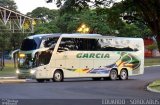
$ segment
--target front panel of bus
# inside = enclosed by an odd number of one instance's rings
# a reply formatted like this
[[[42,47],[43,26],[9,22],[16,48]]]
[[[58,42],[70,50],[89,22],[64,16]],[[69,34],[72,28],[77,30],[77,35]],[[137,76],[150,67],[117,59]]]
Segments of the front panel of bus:
[[[52,52],[53,51],[58,39],[60,38],[58,37],[43,37],[45,38],[41,37],[30,37],[25,39],[24,39],[21,46],[18,57],[18,70],[16,71],[18,75],[18,78],[25,78],[29,77],[35,72],[30,71],[30,69],[40,66],[45,65],[49,63],[51,58]]]

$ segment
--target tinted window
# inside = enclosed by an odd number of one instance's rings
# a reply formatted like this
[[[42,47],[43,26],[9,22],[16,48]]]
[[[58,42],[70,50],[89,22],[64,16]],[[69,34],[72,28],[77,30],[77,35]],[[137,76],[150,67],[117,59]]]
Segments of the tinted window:
[[[77,50],[76,46],[73,40],[74,39],[68,38],[63,38],[60,43],[58,50],[60,52],[72,50]]]
[[[61,41],[60,45],[59,46],[58,51],[62,51],[60,52],[65,51],[138,51],[138,49],[132,48],[128,46],[123,44],[111,39],[94,39],[78,38],[63,38]],[[123,42],[123,40],[120,40],[120,42]]]
[[[68,50],[73,51],[95,51],[100,49],[100,47],[97,39],[91,39],[77,38],[63,38],[61,41],[60,45],[59,46],[58,51],[61,51],[59,52],[64,51],[70,51]]]
[[[37,49],[39,47],[41,40],[37,38],[35,39],[24,39],[23,41],[20,49],[24,51],[28,51]]]
[[[55,46],[56,42],[57,44],[58,38],[54,37],[50,38],[45,39],[44,44],[43,42],[44,46],[44,47],[48,48],[47,47]]]
[[[127,42],[128,40],[119,40],[105,39],[99,39],[99,43],[101,47],[100,50],[103,51],[138,51],[138,49],[136,48],[132,48],[129,43],[129,41],[128,44],[123,42]]]

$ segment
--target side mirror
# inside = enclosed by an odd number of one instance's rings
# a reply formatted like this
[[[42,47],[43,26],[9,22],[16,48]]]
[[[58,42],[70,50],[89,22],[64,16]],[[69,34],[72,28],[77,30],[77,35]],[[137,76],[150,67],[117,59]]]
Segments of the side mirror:
[[[11,59],[13,59],[15,54],[19,52],[21,50],[19,49],[12,51],[11,54]]]

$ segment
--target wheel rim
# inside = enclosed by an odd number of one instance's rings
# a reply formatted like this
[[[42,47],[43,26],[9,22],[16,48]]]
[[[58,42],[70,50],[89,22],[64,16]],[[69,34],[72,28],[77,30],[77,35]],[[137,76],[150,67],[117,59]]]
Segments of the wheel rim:
[[[117,72],[115,71],[111,71],[111,75],[110,76],[112,80],[115,80],[117,77]]]
[[[54,77],[56,81],[60,81],[61,79],[61,74],[58,72],[56,72]]]
[[[127,73],[124,69],[122,72],[121,70],[121,79],[124,80],[127,78]]]

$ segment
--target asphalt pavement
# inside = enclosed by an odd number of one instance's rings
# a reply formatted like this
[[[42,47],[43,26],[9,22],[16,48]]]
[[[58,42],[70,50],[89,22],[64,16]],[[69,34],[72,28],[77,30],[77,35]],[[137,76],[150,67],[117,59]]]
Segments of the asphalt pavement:
[[[38,83],[34,80],[27,80],[27,82],[11,83],[1,83],[0,86],[0,99],[10,99],[21,100],[18,105],[25,105],[29,104],[29,102],[34,105],[37,103],[41,104],[47,102],[47,104],[45,105],[50,105],[54,103],[67,105],[73,105],[71,104],[77,105],[77,104],[81,105],[88,104],[88,105],[93,104],[97,105],[98,104],[104,104],[101,99],[160,99],[160,94],[148,91],[147,92],[146,86],[151,82],[155,80],[160,79],[160,66],[155,66],[157,67],[149,67],[145,68],[145,72],[143,75],[137,76],[129,77],[129,80],[122,81],[120,80],[113,81],[109,80],[103,81],[105,80],[99,81],[93,81],[89,78],[69,79],[65,79],[65,81],[63,82],[54,82]],[[5,102],[7,101],[1,100]]]

